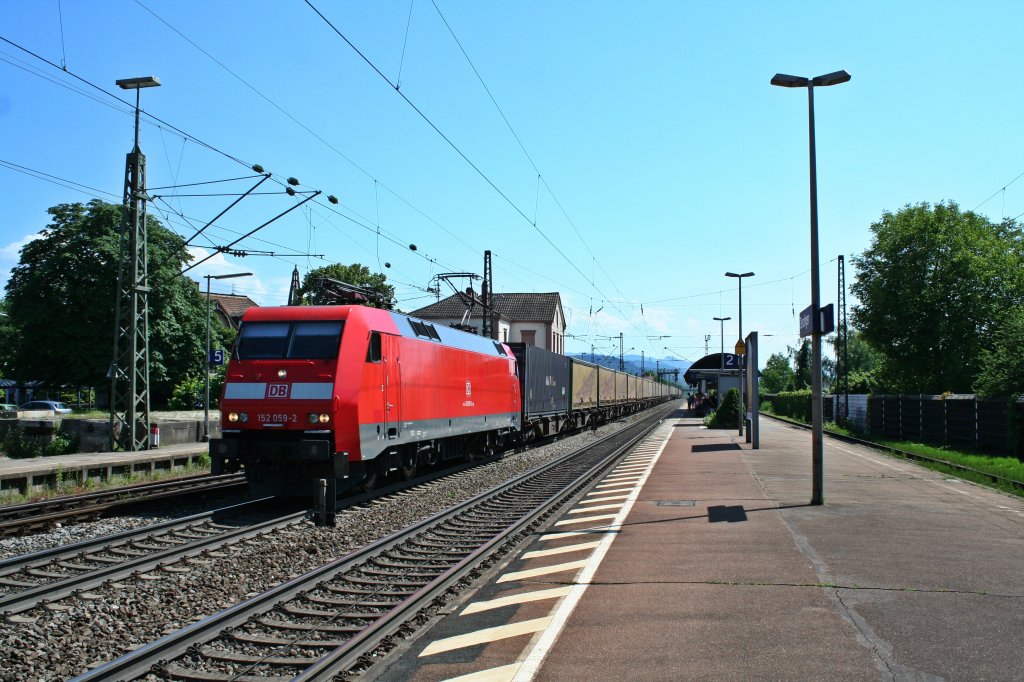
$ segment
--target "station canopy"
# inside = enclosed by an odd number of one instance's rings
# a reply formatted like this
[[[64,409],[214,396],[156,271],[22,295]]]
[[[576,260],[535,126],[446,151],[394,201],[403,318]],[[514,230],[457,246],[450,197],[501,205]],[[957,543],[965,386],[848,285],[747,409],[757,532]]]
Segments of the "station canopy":
[[[695,386],[703,380],[709,380],[717,383],[717,378],[721,375],[738,376],[739,360],[735,354],[727,353],[714,353],[703,357],[691,365],[684,375],[684,380],[688,385]]]

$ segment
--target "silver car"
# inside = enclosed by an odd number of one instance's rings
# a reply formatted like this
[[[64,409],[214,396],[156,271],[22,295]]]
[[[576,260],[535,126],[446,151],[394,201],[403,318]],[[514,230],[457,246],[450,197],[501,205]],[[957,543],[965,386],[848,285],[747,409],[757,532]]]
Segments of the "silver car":
[[[48,411],[58,415],[69,414],[73,411],[63,403],[58,401],[39,400],[37,401],[31,401],[18,407],[18,411]]]

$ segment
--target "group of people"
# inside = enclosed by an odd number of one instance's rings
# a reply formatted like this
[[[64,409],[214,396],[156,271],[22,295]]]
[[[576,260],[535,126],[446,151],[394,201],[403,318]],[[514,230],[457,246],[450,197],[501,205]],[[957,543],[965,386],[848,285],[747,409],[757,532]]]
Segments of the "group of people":
[[[698,391],[696,394],[692,393],[688,394],[687,399],[688,410],[697,416],[703,417],[717,409],[718,402],[717,397],[714,393],[708,394]]]

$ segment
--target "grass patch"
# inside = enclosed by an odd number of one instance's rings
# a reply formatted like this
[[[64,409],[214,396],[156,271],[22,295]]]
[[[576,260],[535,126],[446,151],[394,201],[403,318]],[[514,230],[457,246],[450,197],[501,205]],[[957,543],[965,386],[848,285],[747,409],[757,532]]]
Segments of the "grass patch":
[[[83,483],[73,480],[65,480],[61,471],[57,470],[57,486],[48,489],[33,491],[26,495],[18,494],[0,495],[0,506],[23,504],[42,501],[65,496],[108,490],[143,483],[149,483],[211,473],[208,460],[206,463],[190,464],[186,467],[169,471],[163,470],[147,473],[135,473],[124,476],[115,476],[107,481],[90,480]]]

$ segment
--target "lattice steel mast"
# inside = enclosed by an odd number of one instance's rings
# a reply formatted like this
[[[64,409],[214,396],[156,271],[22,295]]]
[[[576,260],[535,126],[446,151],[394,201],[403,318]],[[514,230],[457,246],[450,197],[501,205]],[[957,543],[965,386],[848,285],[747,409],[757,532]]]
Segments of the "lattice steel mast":
[[[148,243],[146,219],[146,162],[139,145],[139,92],[140,88],[160,86],[159,80],[153,76],[115,81],[120,88],[136,90],[135,123],[135,140],[133,150],[127,155],[122,216],[120,231],[120,256],[115,308],[115,332],[114,353],[111,367],[110,446],[135,451],[150,448],[148,296]]]

